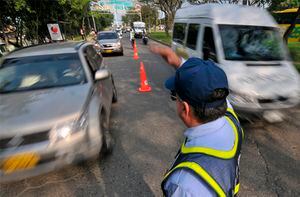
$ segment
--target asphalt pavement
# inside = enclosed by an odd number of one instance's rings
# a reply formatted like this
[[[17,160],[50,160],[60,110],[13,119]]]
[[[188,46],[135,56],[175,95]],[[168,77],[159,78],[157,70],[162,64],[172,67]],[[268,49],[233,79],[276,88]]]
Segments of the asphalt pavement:
[[[185,127],[176,114],[175,103],[170,100],[169,93],[164,87],[164,81],[175,72],[173,68],[169,67],[162,58],[150,52],[147,46],[143,45],[140,39],[137,43],[139,60],[133,60],[133,51],[128,37],[123,37],[124,56],[105,56],[105,62],[113,74],[118,93],[118,103],[113,105],[110,126],[115,142],[114,150],[112,154],[100,160],[91,160],[80,165],[67,166],[60,170],[39,176],[12,183],[0,184],[0,196],[104,196],[122,197],[127,196],[162,196],[160,185],[164,173],[170,165],[183,139],[183,132]],[[274,124],[244,124],[245,142],[243,146],[241,162],[241,187],[240,196],[300,196],[300,107],[283,112],[287,114],[285,122]],[[139,70],[140,60],[144,63],[149,83],[153,91],[146,93],[141,93],[137,91],[140,82]]]

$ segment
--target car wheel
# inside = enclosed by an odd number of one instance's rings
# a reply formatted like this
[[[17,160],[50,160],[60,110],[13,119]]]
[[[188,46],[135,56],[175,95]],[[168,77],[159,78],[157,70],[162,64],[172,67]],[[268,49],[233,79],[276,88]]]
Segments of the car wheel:
[[[123,51],[123,47],[120,53],[121,57],[122,56],[124,55]]]
[[[113,150],[114,141],[112,137],[112,136],[108,130],[105,130],[103,133],[103,142],[101,152],[100,154],[105,155],[111,154]]]
[[[112,79],[113,91],[112,103],[116,103],[118,100],[117,90],[115,86],[114,82]]]
[[[108,129],[108,124],[107,126],[104,120],[105,120],[105,117],[102,113],[101,117],[100,122],[101,131],[103,135],[103,139],[102,146],[100,153],[100,156],[104,156],[109,154],[112,153],[113,149],[114,141],[112,136],[109,130]]]

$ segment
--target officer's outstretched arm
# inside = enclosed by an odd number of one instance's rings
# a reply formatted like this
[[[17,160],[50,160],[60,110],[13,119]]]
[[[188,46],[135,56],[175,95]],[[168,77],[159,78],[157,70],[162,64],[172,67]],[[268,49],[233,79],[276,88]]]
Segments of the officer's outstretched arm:
[[[155,44],[151,44],[153,45],[150,45],[150,50],[155,53],[161,55],[167,62],[169,64],[175,68],[176,69],[180,67],[182,63],[182,59],[170,48],[169,47],[165,47],[159,46]]]

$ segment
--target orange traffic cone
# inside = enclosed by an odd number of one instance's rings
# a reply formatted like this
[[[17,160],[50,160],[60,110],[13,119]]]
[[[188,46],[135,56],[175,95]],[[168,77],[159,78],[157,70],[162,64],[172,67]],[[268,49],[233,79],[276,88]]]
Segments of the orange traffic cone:
[[[151,87],[148,83],[145,70],[143,62],[140,62],[140,88],[138,90],[141,92],[149,92],[151,91]]]
[[[137,50],[136,41],[134,41],[134,50]]]
[[[139,59],[138,52],[136,48],[134,48],[134,53],[133,58],[134,60],[138,60]]]

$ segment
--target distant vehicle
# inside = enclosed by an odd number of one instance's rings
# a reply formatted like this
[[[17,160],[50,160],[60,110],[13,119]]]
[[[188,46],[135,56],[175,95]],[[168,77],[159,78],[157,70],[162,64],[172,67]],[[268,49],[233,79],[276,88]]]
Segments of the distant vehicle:
[[[282,36],[283,36],[285,32],[290,25],[292,21],[291,21],[295,16],[297,13],[298,8],[291,8],[283,10],[272,12],[275,19],[281,28],[281,30]],[[300,19],[298,18],[297,17],[295,27],[289,36],[288,41],[289,42],[300,42]]]
[[[116,29],[115,31],[118,35],[121,39],[122,37],[122,33],[123,35],[122,29]]]
[[[119,36],[116,32],[112,31],[102,31],[98,33],[97,38],[96,45],[98,45],[101,53],[118,53],[122,55],[123,55],[123,48],[120,37]]]
[[[117,102],[117,94],[112,75],[102,61],[102,56],[98,55],[91,43],[57,43],[30,47],[15,51],[4,57],[3,61],[0,65],[0,140],[0,182],[4,182],[23,179],[53,170],[69,164],[93,157],[98,154],[112,151],[112,139],[108,128],[112,102]]]
[[[147,35],[143,35],[142,38],[143,44],[146,45],[148,44],[148,36]]]
[[[214,61],[226,72],[229,81],[230,91],[229,99],[241,117],[249,119],[256,117],[262,117],[268,121],[273,122],[282,120],[282,114],[279,112],[284,109],[294,107],[299,103],[300,89],[300,82],[299,75],[292,63],[287,50],[280,36],[278,26],[272,16],[266,11],[259,8],[247,6],[213,4],[193,5],[186,3],[181,8],[177,10],[174,22],[172,45],[173,50],[182,57],[186,58],[193,56]],[[242,13],[252,13],[253,17],[249,17]]]
[[[146,31],[145,27],[145,23],[143,22],[135,21],[137,22],[133,22],[133,29],[135,34],[135,38],[142,38],[144,30],[145,31]]]

